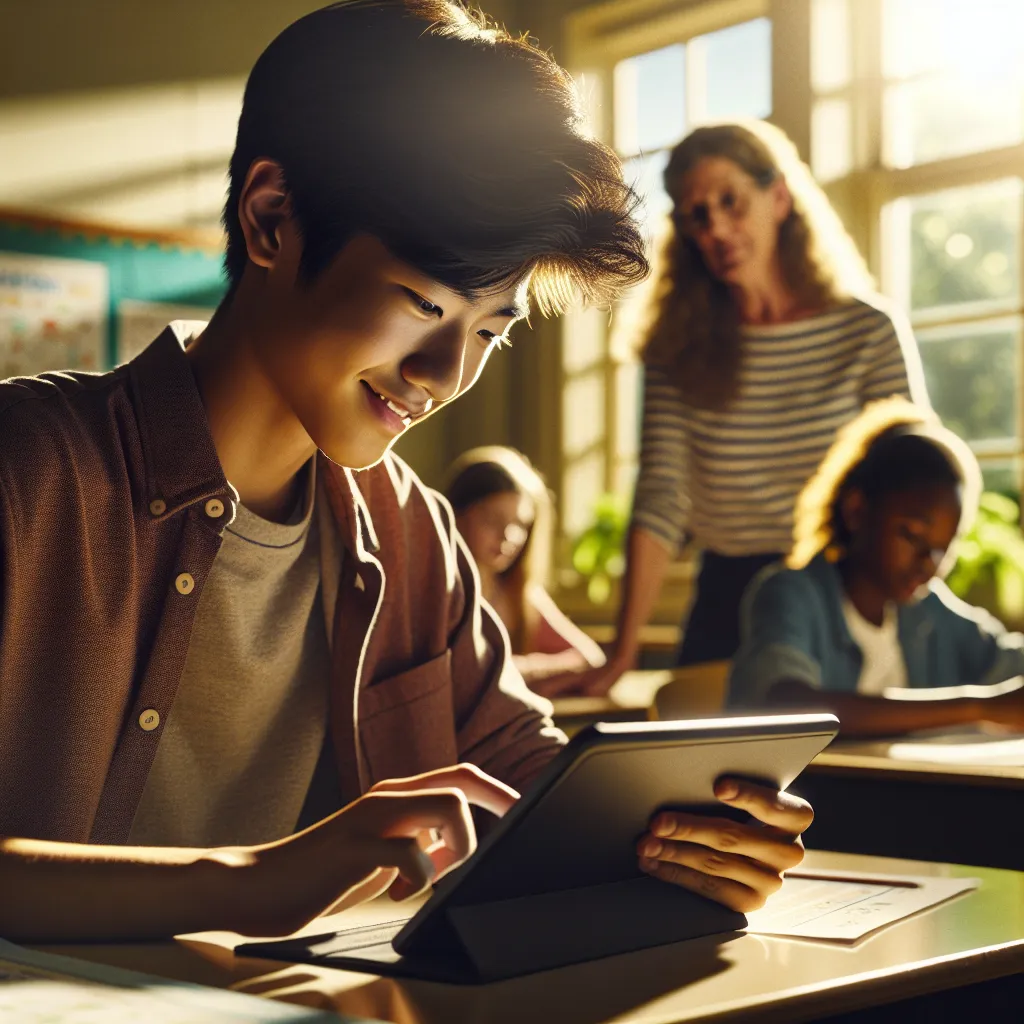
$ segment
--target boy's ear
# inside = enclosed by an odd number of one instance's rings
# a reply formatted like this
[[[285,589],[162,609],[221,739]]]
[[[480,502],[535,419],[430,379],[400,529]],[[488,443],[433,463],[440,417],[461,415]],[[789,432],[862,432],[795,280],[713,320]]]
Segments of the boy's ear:
[[[249,259],[258,266],[269,269],[281,253],[282,239],[282,228],[292,216],[292,205],[281,166],[270,159],[260,158],[251,164],[239,198],[238,215]]]
[[[866,512],[866,498],[862,490],[858,488],[850,488],[841,498],[839,508],[840,515],[844,526],[849,534],[853,535],[860,531],[864,523]]]

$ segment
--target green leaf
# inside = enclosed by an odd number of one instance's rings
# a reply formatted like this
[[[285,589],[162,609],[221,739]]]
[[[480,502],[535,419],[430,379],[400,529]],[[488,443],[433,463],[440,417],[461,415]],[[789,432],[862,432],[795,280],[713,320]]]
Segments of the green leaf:
[[[602,573],[600,573],[591,577],[588,583],[587,592],[588,599],[595,604],[603,604],[609,599],[611,591],[611,586],[608,576]]]

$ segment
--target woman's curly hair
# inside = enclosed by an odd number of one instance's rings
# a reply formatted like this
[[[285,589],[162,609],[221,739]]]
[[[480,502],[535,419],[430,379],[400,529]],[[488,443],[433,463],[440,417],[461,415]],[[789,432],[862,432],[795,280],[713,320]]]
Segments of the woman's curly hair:
[[[840,512],[843,499],[851,488],[861,488],[870,499],[918,485],[947,481],[962,488],[960,530],[967,528],[975,513],[981,488],[979,464],[968,446],[951,431],[944,427],[935,413],[897,396],[867,404],[859,416],[841,429],[818,469],[802,490],[796,502],[793,546],[786,562],[793,569],[802,568],[829,546],[844,547],[850,540]]]

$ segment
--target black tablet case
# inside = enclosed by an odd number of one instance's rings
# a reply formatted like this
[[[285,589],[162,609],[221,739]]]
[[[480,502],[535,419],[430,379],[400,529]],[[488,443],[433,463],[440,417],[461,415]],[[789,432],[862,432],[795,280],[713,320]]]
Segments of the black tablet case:
[[[723,817],[747,817],[713,799],[714,780],[725,771],[785,788],[805,764],[829,742],[838,723],[832,716],[806,715],[728,721],[598,724],[576,735],[495,835],[488,836],[472,860],[443,881],[432,902],[441,904],[407,939],[404,957],[392,948],[390,940],[402,927],[369,927],[304,938],[246,943],[235,948],[242,955],[323,965],[378,974],[462,983],[492,981],[697,937],[738,931],[747,925],[744,916],[703,897],[639,872],[635,844],[657,807],[687,806]],[[555,837],[557,857],[546,837]]]
[[[500,901],[451,907],[416,954],[399,956],[377,926],[290,940],[247,943],[236,947],[236,954],[292,962],[305,962],[380,975],[457,983],[488,982],[716,933],[737,932],[747,925],[743,915],[682,889],[644,875],[627,880]]]

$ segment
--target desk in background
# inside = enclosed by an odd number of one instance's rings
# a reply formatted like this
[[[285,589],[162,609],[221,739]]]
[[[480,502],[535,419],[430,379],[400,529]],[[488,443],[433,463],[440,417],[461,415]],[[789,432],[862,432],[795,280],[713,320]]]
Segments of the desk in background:
[[[646,720],[701,717],[719,713],[723,707],[728,669],[728,662],[715,662],[683,668],[647,671],[634,671],[624,674],[605,697],[561,697],[554,700],[554,717],[557,724],[571,735],[586,725],[600,721],[642,721]]]
[[[1024,766],[951,765],[925,761],[895,760],[886,755],[888,743],[837,741],[815,759],[791,788],[815,805],[815,821],[804,837],[809,848],[985,865],[1024,870]]]
[[[889,742],[837,741],[813,761],[791,788],[815,806],[815,822],[804,836],[808,848],[1024,870],[1024,766],[958,765],[893,759],[887,755]],[[555,722],[571,734],[594,722],[702,717],[721,712],[724,702],[728,663],[720,662],[673,670],[626,673],[605,698],[561,698],[554,701]]]
[[[1024,986],[1024,874],[993,869],[973,869],[811,852],[807,866],[881,873],[978,875],[982,888],[901,922],[852,947],[745,935],[725,942],[712,936],[483,986],[455,986],[385,979],[319,967],[235,958],[230,951],[239,938],[229,933],[207,933],[166,943],[45,947],[49,951],[161,976],[217,986],[399,1024],[520,1024],[524,1021],[565,1024],[706,1024],[820,1021],[874,1007],[869,1020],[963,1020],[971,1013],[992,1021],[1018,1019]],[[345,913],[346,926],[393,918],[395,906],[379,901]],[[330,930],[329,920],[310,926],[313,932]],[[935,1006],[954,1011],[952,1016],[933,1016]]]

